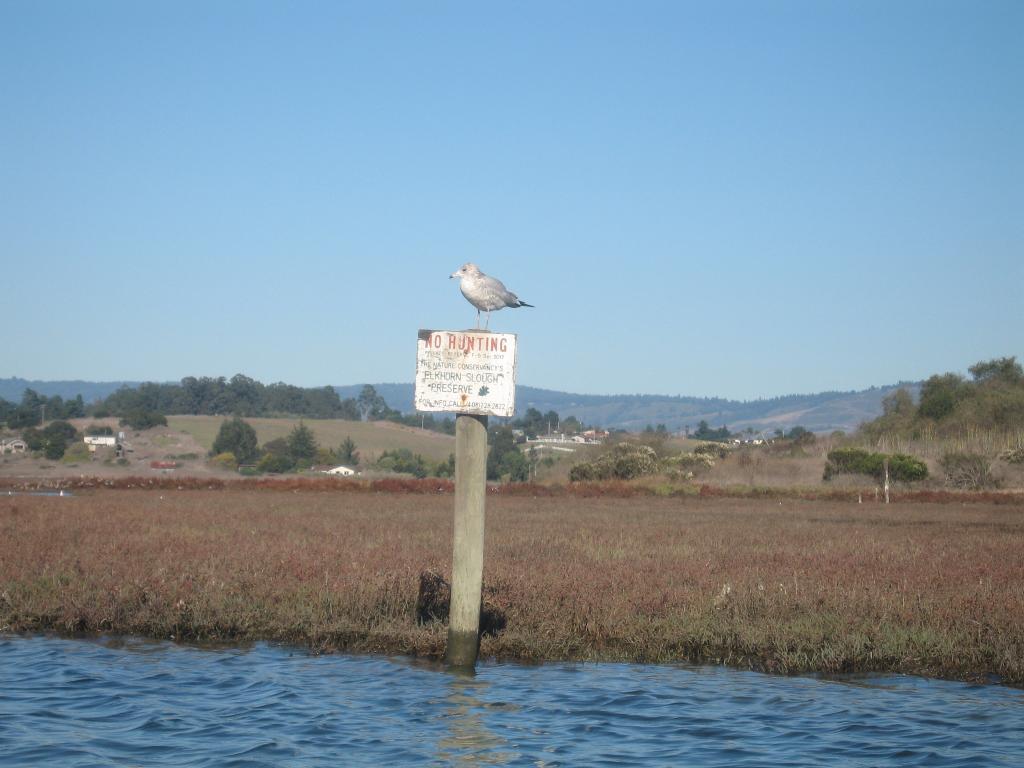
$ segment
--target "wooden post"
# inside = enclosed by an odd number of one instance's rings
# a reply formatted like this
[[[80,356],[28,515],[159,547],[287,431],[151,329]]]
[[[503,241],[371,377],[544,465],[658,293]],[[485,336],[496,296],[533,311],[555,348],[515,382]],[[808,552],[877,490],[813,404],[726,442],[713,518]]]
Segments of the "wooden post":
[[[889,490],[890,486],[889,477],[889,463],[888,459],[884,459],[884,491],[885,503],[889,505]]]
[[[454,540],[448,637],[445,660],[451,668],[474,668],[478,656],[483,564],[486,481],[487,440],[487,416],[458,414],[456,420],[456,439]]]

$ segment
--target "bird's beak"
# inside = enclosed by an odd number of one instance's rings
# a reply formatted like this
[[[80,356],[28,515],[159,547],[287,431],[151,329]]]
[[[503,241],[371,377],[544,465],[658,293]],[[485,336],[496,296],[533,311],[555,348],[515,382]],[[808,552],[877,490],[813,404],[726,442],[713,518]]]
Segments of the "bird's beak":
[[[459,272],[453,272],[449,277],[449,279],[459,277]]]

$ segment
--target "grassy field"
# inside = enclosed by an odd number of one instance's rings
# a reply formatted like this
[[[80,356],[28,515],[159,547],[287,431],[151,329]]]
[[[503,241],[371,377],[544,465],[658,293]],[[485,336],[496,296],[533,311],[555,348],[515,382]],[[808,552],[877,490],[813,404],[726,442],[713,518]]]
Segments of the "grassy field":
[[[708,661],[780,672],[896,671],[968,679],[999,675],[1005,682],[1024,685],[1024,515],[1020,505],[910,503],[883,505],[782,499],[506,497],[488,498],[485,596],[508,617],[505,631],[483,640],[483,655],[519,659],[597,659],[643,661]],[[446,633],[441,624],[417,625],[415,605],[421,571],[450,572],[452,495],[250,490],[80,490],[71,498],[0,496],[0,631],[114,632],[203,641],[275,640],[331,649],[440,656]]]
[[[337,449],[346,437],[351,437],[356,444],[364,463],[372,463],[385,450],[406,448],[435,462],[446,460],[454,450],[454,437],[386,422],[358,422],[343,420],[309,420],[302,422],[312,430],[321,446]],[[188,433],[207,450],[211,448],[224,418],[219,416],[167,416],[168,428]],[[300,419],[280,418],[246,418],[256,431],[260,444],[277,438],[286,437],[298,423]]]

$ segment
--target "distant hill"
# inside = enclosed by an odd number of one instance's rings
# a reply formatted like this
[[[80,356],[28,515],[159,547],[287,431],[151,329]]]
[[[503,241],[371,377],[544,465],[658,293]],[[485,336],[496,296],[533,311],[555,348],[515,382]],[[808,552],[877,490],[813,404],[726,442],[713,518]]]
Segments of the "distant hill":
[[[714,427],[725,425],[734,431],[749,428],[770,432],[799,425],[815,432],[852,431],[863,422],[872,420],[882,413],[882,400],[902,385],[916,398],[920,383],[902,383],[859,391],[794,395],[748,401],[661,395],[584,395],[517,385],[516,404],[519,415],[532,406],[543,413],[553,409],[562,417],[575,416],[585,423],[637,431],[649,425],[663,424],[672,431],[695,426],[703,419]],[[413,384],[382,383],[372,385],[392,408],[405,412],[413,411]],[[341,398],[357,397],[363,385],[335,386]]]
[[[66,400],[73,399],[80,394],[86,403],[103,399],[123,386],[138,387],[141,382],[126,381],[96,382],[76,380],[52,381],[28,380],[16,377],[0,378],[0,398],[15,403],[21,402],[25,389],[31,389],[47,397],[59,396]]]
[[[916,399],[920,383],[904,383],[856,391],[795,395],[746,401],[680,396],[648,395],[585,395],[518,385],[516,401],[519,415],[532,407],[543,412],[553,410],[563,417],[575,416],[585,423],[637,431],[649,425],[663,424],[672,431],[695,426],[703,419],[712,427],[725,425],[734,431],[750,428],[770,432],[799,425],[816,432],[851,431],[864,422],[873,420],[882,413],[882,399],[900,386],[907,388]],[[137,387],[141,382],[123,381],[99,382],[79,381],[40,381],[13,377],[0,380],[0,398],[19,403],[25,389],[30,388],[47,397],[58,395],[68,400],[80,394],[87,403],[104,398],[123,386]],[[413,412],[413,385],[409,383],[380,383],[372,385],[392,408],[407,413]],[[356,398],[364,385],[334,386],[341,398]]]

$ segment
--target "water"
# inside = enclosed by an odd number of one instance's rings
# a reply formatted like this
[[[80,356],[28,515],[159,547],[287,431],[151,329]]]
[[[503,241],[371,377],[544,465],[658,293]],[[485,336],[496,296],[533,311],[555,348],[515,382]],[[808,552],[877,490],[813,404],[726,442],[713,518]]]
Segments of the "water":
[[[475,678],[453,675],[432,664],[376,657],[320,656],[270,645],[212,650],[136,640],[89,641],[0,635],[0,766],[298,766],[505,765],[528,766],[804,766],[833,765],[1024,766],[1024,691],[998,686],[981,686],[904,677],[851,678],[843,681],[769,676],[721,668],[600,664],[482,664]]]

